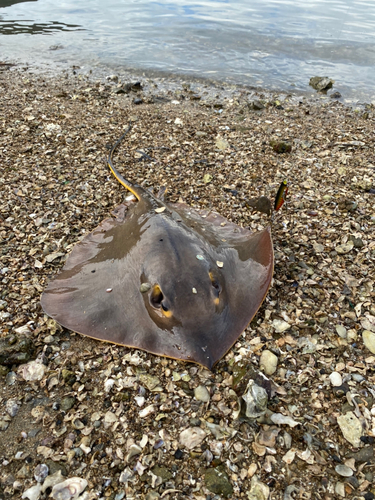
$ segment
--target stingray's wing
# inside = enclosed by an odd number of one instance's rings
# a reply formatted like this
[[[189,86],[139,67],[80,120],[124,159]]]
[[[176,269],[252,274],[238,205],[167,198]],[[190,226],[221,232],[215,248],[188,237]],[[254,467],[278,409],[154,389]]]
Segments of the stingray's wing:
[[[215,364],[232,346],[256,314],[266,295],[272,280],[274,262],[272,241],[270,228],[254,233],[229,221],[219,214],[208,210],[195,210],[184,204],[174,204],[173,207],[185,223],[192,228],[206,241],[213,259],[221,264],[220,272],[224,279],[225,287],[223,294],[226,305],[223,309],[219,318],[214,317],[211,323],[211,327],[205,335],[199,337],[200,345],[207,343],[207,364]]]

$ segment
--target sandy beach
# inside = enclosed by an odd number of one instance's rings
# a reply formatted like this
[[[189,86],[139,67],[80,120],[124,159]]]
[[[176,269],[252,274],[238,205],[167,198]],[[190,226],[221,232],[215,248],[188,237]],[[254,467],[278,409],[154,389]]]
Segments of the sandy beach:
[[[0,428],[0,499],[36,499],[57,498],[63,481],[71,479],[83,499],[179,499],[210,500],[223,498],[259,500],[329,499],[374,499],[375,383],[375,313],[374,288],[375,236],[375,110],[372,104],[351,108],[317,93],[310,97],[282,93],[272,94],[246,88],[134,76],[98,78],[77,68],[52,76],[3,65],[0,75]],[[212,372],[195,365],[87,338],[62,328],[41,311],[40,296],[50,279],[60,270],[73,247],[130,195],[111,175],[106,165],[107,152],[131,123],[132,129],[113,158],[123,176],[156,194],[165,185],[167,202],[183,201],[195,208],[213,210],[239,225],[256,232],[271,224],[268,215],[253,210],[251,199],[264,195],[273,199],[282,180],[288,179],[289,189],[286,206],[273,215],[272,229],[275,257],[274,279],[266,299],[250,325]],[[266,406],[256,419],[246,414],[253,384],[266,392]]]

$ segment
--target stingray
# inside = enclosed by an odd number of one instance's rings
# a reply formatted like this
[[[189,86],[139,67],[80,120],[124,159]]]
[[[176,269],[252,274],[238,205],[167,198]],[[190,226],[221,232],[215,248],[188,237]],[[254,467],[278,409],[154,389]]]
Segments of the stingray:
[[[154,354],[197,363],[211,369],[233,345],[253,318],[267,294],[273,271],[273,249],[270,228],[254,233],[231,222],[213,211],[195,209],[183,203],[168,203],[122,177],[113,165],[112,156],[123,137],[113,146],[108,159],[108,166],[119,182],[136,196],[137,201],[122,204],[92,232],[75,245],[61,272],[52,279],[42,295],[41,302],[44,311],[64,327],[93,338],[147,351]]]

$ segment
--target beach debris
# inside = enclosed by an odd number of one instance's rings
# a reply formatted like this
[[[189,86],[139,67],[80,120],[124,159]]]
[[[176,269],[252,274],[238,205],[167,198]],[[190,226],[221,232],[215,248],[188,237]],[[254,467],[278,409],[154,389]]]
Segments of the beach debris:
[[[337,418],[337,422],[345,439],[349,442],[355,447],[359,447],[361,442],[361,437],[363,434],[363,430],[360,421],[352,411],[349,411],[343,415],[339,415]]]
[[[242,395],[242,399],[245,401],[246,407],[245,413],[247,418],[254,419],[258,418],[266,412],[268,400],[268,396],[266,390],[255,383],[255,381],[251,379],[248,383],[245,393]]]

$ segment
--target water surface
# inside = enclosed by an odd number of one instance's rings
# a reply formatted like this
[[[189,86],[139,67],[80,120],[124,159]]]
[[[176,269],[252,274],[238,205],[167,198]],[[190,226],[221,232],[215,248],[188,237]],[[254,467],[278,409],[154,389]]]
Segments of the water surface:
[[[308,83],[311,76],[328,76],[335,80],[334,90],[339,90],[347,100],[375,100],[375,4],[374,0],[317,0],[313,2],[302,0],[235,0],[178,0],[161,2],[145,0],[87,0],[58,2],[51,0],[18,2],[0,0],[0,59],[17,58],[23,62],[65,65],[104,66],[114,70],[120,67],[145,71],[149,70],[194,76],[277,90],[309,90]]]

